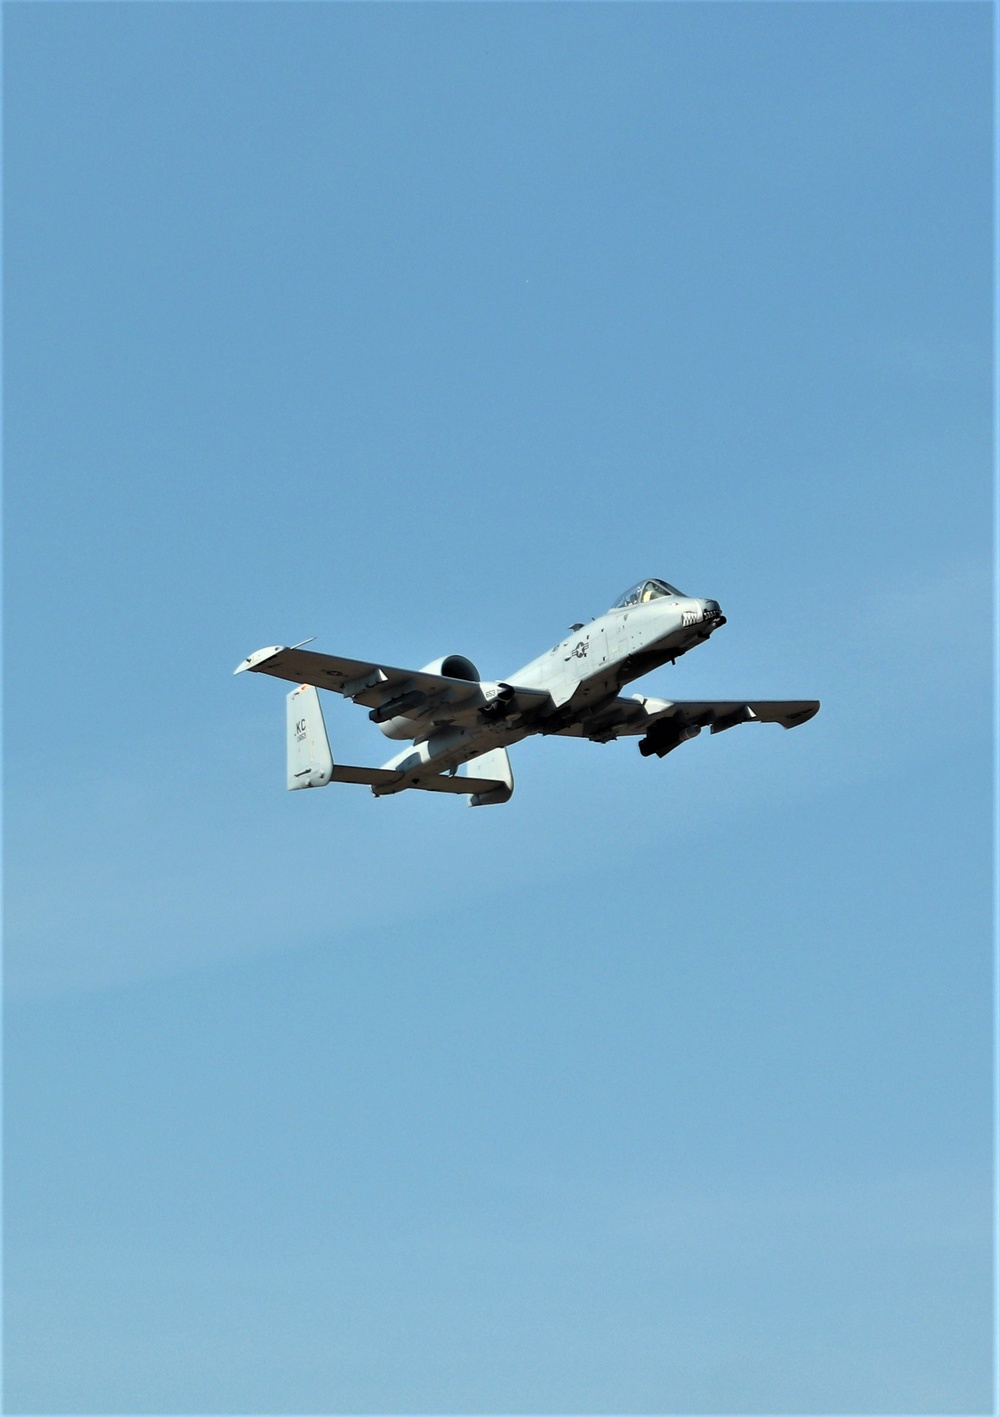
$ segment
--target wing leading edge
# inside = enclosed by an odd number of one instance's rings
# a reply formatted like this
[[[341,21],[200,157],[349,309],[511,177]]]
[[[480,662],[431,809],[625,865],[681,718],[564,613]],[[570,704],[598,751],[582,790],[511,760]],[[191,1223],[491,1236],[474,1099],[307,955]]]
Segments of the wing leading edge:
[[[406,670],[298,648],[274,646],[255,651],[234,670],[234,674],[248,671],[266,674],[295,683],[307,683],[339,693],[367,707],[378,708],[387,693],[417,691],[426,697],[448,690],[460,697],[474,697],[479,686],[475,682],[447,678],[418,671]]]
[[[814,717],[820,708],[820,702],[815,700],[801,701],[677,701],[671,702],[646,699],[643,704],[647,714],[645,726],[671,718],[681,718],[717,733],[742,722],[754,721],[779,723],[785,729],[796,727]],[[628,731],[641,731],[641,728]]]
[[[670,701],[637,695],[631,698],[618,698],[578,724],[563,730],[564,734],[584,736],[597,741],[611,741],[620,737],[644,735],[640,748],[644,754],[655,753],[661,756],[706,728],[717,733],[746,722],[774,722],[787,729],[798,726],[815,716],[821,706],[817,700]]]
[[[417,718],[440,707],[449,719],[475,709],[525,712],[542,709],[551,703],[548,692],[513,685],[484,683],[345,658],[295,647],[271,646],[252,653],[233,672],[259,672],[297,684],[309,684],[335,692],[369,709],[376,722],[395,715]]]

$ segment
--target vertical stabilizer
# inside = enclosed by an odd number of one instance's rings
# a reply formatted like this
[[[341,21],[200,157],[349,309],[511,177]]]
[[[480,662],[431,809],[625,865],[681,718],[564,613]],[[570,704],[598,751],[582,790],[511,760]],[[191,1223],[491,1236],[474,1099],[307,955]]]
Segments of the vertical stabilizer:
[[[467,776],[483,779],[494,779],[497,783],[497,787],[487,792],[470,795],[469,806],[489,805],[506,803],[511,798],[513,791],[513,773],[506,748],[497,748],[470,760],[466,765]]]
[[[317,690],[310,685],[302,685],[287,695],[287,786],[289,790],[327,785],[332,779],[333,761]]]

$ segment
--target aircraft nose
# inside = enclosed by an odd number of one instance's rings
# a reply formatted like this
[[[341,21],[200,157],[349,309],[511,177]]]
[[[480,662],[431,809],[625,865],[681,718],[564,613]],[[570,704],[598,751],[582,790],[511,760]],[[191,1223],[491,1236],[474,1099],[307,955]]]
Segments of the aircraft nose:
[[[718,602],[712,599],[702,601],[703,616],[706,621],[714,622],[717,626],[725,623],[725,618],[722,614],[721,609]]]

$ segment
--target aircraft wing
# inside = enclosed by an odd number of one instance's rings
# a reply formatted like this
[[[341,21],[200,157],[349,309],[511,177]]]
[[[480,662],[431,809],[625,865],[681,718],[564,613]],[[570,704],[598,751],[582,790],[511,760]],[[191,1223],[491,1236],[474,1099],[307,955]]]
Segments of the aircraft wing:
[[[522,712],[547,706],[550,701],[546,692],[502,684],[492,685],[336,656],[296,647],[271,646],[252,653],[233,672],[261,672],[297,684],[307,684],[336,692],[374,711],[379,720],[397,715],[416,717],[440,705],[450,716],[496,703],[497,710]]]
[[[667,742],[669,734],[676,730],[709,727],[713,734],[745,722],[775,722],[787,729],[808,721],[819,711],[820,703],[815,700],[789,701],[762,700],[742,701],[669,701],[637,695],[631,698],[618,698],[570,731],[605,742],[623,736],[652,733]]]
[[[684,719],[689,723],[702,727],[709,726],[712,732],[719,732],[740,722],[757,721],[778,723],[785,729],[795,727],[813,717],[820,709],[820,701],[680,701],[664,703],[662,707],[655,707],[657,700],[645,700],[646,717],[643,722],[628,732],[639,732],[653,723],[667,719]]]

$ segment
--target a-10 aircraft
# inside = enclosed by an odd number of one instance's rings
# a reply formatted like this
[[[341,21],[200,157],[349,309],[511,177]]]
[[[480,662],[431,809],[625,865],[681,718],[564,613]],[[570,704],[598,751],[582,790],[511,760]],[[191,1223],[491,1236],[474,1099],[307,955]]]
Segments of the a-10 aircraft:
[[[296,683],[287,700],[287,788],[321,787],[335,781],[368,785],[377,797],[414,789],[469,795],[471,806],[506,803],[514,790],[507,747],[532,734],[558,734],[602,743],[637,735],[641,754],[662,757],[707,728],[714,734],[746,722],[775,722],[792,729],[818,713],[819,701],[672,701],[641,696],[619,697],[621,687],[708,640],[726,621],[716,601],[688,597],[663,580],[649,579],[629,589],[609,610],[586,625],[573,624],[570,636],[502,681],[483,681],[471,660],[453,653],[414,671],[320,653],[299,647],[268,647],[251,654],[233,671],[263,673]],[[410,744],[381,767],[346,766],[333,761],[316,686],[334,691],[369,709],[369,718],[390,738]]]

